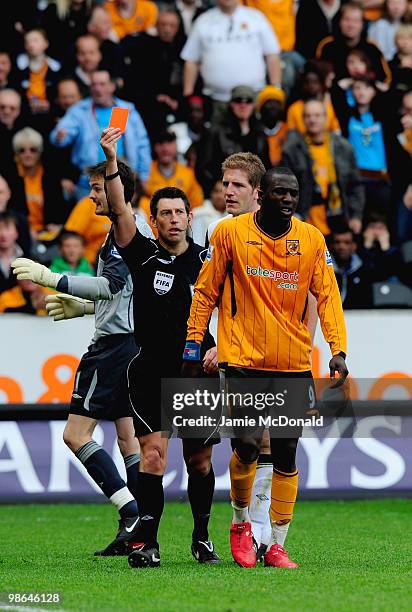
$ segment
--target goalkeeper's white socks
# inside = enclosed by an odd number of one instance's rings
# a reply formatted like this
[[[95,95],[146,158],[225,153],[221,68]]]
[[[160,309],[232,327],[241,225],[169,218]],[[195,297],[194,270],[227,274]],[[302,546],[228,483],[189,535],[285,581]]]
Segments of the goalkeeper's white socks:
[[[269,513],[271,497],[271,490],[273,466],[271,462],[271,455],[260,455],[258,460],[255,478],[253,486],[249,511],[252,527],[253,534],[258,545],[263,544],[268,544],[271,536],[271,525]]]

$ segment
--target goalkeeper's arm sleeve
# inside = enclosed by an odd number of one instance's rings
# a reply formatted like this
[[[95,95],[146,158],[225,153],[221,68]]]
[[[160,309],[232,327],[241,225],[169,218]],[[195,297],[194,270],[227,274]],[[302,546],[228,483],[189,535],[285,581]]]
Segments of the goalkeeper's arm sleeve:
[[[69,276],[63,275],[57,286],[57,291],[71,295],[94,301],[99,300],[112,300],[116,292],[118,291],[112,292],[109,280],[104,277],[91,277]]]

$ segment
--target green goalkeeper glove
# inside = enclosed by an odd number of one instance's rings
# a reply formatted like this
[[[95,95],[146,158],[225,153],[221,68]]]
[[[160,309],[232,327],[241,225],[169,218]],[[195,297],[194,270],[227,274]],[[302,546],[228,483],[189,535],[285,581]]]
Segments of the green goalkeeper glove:
[[[94,302],[74,296],[63,294],[59,294],[55,295],[50,295],[46,297],[46,308],[49,316],[54,318],[54,321],[58,321],[80,317],[89,314],[94,314],[94,310],[95,306]]]
[[[13,274],[16,275],[18,280],[29,280],[39,285],[55,289],[62,276],[61,274],[51,272],[46,266],[35,262],[27,258],[17,258],[10,264],[13,269]]]

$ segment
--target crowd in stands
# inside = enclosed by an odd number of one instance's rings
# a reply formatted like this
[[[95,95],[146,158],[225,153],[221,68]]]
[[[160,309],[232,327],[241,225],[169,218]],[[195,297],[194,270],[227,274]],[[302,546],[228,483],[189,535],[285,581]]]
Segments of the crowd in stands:
[[[148,0],[6,0],[0,26],[0,312],[44,313],[44,291],[28,281],[17,282],[9,265],[18,255],[31,257],[62,273],[93,275],[97,253],[109,228],[110,219],[94,215],[94,204],[89,198],[87,168],[105,159],[99,144],[99,133],[108,126],[113,105],[129,108],[128,124],[117,151],[136,173],[136,188],[132,203],[137,213],[149,219],[149,199],[156,189],[173,184],[186,192],[193,208],[193,237],[203,245],[209,223],[225,215],[221,178],[221,162],[233,152],[248,151],[258,154],[267,168],[281,164],[291,168],[301,184],[298,217],[313,224],[325,235],[333,260],[345,308],[412,307],[412,3],[407,0],[183,0],[162,4]]]

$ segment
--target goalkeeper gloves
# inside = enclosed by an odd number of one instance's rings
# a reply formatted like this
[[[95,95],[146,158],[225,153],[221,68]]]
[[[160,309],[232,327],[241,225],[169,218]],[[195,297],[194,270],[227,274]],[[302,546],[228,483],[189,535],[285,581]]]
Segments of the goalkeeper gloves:
[[[39,285],[55,289],[63,275],[61,274],[51,272],[46,266],[35,262],[27,258],[17,258],[10,264],[13,269],[13,274],[16,275],[18,280],[29,280]]]
[[[46,308],[49,316],[54,318],[55,321],[70,319],[78,317],[82,317],[87,314],[94,314],[94,309],[95,305],[94,302],[77,297],[64,294],[58,294],[56,295],[50,295],[46,297]]]

